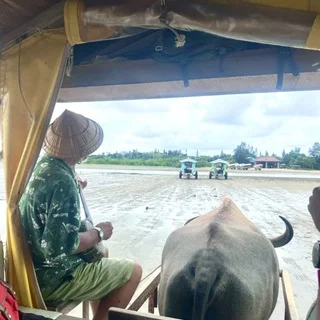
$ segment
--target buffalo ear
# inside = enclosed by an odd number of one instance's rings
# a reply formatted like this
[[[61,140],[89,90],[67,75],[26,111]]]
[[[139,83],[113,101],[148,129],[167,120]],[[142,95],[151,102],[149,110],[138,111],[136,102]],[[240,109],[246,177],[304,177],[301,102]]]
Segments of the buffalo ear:
[[[184,225],[186,225],[193,220],[199,217],[197,216],[195,217],[194,217],[188,220],[187,221]]]

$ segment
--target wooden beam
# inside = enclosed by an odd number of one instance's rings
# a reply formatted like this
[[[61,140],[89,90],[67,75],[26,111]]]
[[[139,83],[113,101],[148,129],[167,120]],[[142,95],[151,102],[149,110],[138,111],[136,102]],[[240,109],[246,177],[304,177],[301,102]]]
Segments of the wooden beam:
[[[109,86],[148,83],[153,83],[175,81],[186,81],[201,79],[218,79],[233,77],[240,77],[278,74],[279,49],[275,48],[270,49],[248,50],[243,52],[231,54],[226,56],[222,59],[218,59],[206,61],[195,61],[188,63],[184,68],[178,63],[160,62],[153,60],[141,60],[114,62],[108,62],[74,66],[70,77],[65,77],[62,87],[67,88]],[[300,50],[292,50],[294,59],[300,73],[311,73],[318,72],[320,65],[320,51]],[[292,72],[288,63],[284,67],[284,74],[291,74]]]
[[[296,306],[293,293],[290,279],[289,274],[287,271],[284,270],[280,272],[281,281],[283,289],[284,300],[285,304],[285,320],[299,320],[299,317]]]
[[[236,77],[209,79],[189,80],[189,87],[184,87],[183,81],[173,81],[116,85],[67,88],[60,89],[58,102],[72,102],[95,101],[129,100],[140,99],[152,99],[182,97],[203,96],[232,94],[255,93],[299,91],[314,90],[320,90],[320,72],[302,73],[299,77],[295,77],[290,74],[285,74],[284,78],[283,87],[280,91],[276,89],[277,79],[277,74],[270,75],[254,76]]]
[[[80,318],[71,316],[63,314],[61,315],[60,315],[54,320],[83,320]]]
[[[80,303],[81,305],[81,301],[63,301],[59,302],[46,302],[46,304],[47,310],[52,311],[58,312],[63,314],[67,314],[77,307]]]
[[[82,318],[86,320],[89,320],[90,318],[90,308],[89,301],[83,301],[82,304]]]
[[[66,1],[61,1],[55,5],[40,14],[26,23],[5,35],[0,38],[0,52],[4,51],[14,44],[19,38],[28,36],[38,31],[39,30],[47,28],[52,25],[61,22],[63,27],[63,18],[64,2]]]
[[[140,283],[131,301],[127,307],[128,310],[132,310],[136,311],[139,310],[142,305],[147,301],[150,296],[156,289],[159,284],[160,280],[161,267],[159,267],[151,274]]]
[[[288,62],[284,66],[283,85],[281,89],[277,89],[279,53],[279,48],[267,48],[269,49],[250,50],[226,56],[223,60],[219,59],[207,61],[196,61],[188,63],[186,72],[183,72],[181,65],[176,63],[160,62],[152,60],[142,60],[114,62],[108,62],[75,66],[70,77],[65,77],[59,96],[59,102],[100,101],[181,97],[211,95],[272,92],[289,91],[320,90],[320,52],[307,50],[291,50],[300,76],[294,76]],[[188,87],[185,85],[187,79]],[[184,75],[188,76],[185,80]]]
[[[5,261],[4,252],[3,243],[0,239],[0,279],[4,280],[5,276]]]
[[[111,320],[177,320],[176,318],[172,318],[160,316],[152,314],[143,313],[134,311],[131,311],[113,307],[109,309],[108,318]]]

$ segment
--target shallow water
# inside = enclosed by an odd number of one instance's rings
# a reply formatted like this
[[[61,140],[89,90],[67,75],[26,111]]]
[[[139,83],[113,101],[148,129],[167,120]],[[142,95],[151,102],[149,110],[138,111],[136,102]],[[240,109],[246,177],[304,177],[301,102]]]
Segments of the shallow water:
[[[295,179],[303,179],[320,180],[320,175],[319,171],[310,172],[306,171],[296,171],[292,172],[288,171],[267,171],[269,170],[257,171],[252,170],[244,171],[237,171],[229,170],[228,174],[230,178],[234,177],[253,178],[272,178]],[[172,169],[174,168],[160,170],[156,168],[147,169],[143,168],[139,169],[135,167],[134,168],[126,167],[125,169],[119,168],[110,168],[110,165],[106,168],[98,167],[100,168],[94,168],[94,164],[91,169],[89,166],[84,166],[85,168],[79,169],[84,172],[95,172],[98,170],[101,172],[109,173],[126,174],[153,175],[163,175],[178,176],[179,169]],[[210,173],[202,168],[198,172],[199,178],[207,178]]]
[[[223,197],[227,196],[232,198],[241,209],[244,214],[251,220],[269,237],[277,236],[284,231],[284,225],[278,216],[283,214],[292,224],[295,231],[294,239],[285,247],[276,249],[279,258],[280,268],[286,270],[290,273],[294,294],[300,317],[304,319],[309,308],[316,295],[317,284],[316,273],[311,261],[311,255],[313,243],[318,240],[318,233],[307,210],[308,199],[314,187],[320,184],[317,175],[308,174],[309,178],[305,178],[298,174],[284,173],[285,177],[275,178],[269,174],[243,173],[230,173],[230,180],[208,180],[206,172],[200,172],[199,179],[179,179],[176,171],[159,172],[152,170],[148,171],[144,170],[122,170],[102,169],[78,169],[79,174],[88,180],[88,187],[83,191],[95,223],[103,221],[111,221],[114,226],[114,233],[111,239],[105,243],[109,248],[111,256],[132,258],[142,264],[145,276],[160,264],[162,248],[169,234],[175,229],[180,227],[190,218],[207,212],[220,204]],[[0,193],[1,217],[0,232],[4,231],[4,200],[3,173],[0,177]],[[272,319],[283,319],[283,303],[280,293],[279,303]]]
[[[284,225],[278,216],[283,215],[291,222],[295,230],[294,239],[286,246],[277,250],[281,270],[285,269],[290,273],[294,294],[301,319],[304,319],[309,307],[316,295],[316,273],[311,261],[311,253],[313,244],[318,238],[318,233],[315,228],[307,210],[308,199],[314,187],[318,185],[317,179],[277,179],[265,176],[245,179],[230,175],[230,180],[208,180],[203,173],[199,180],[191,179],[178,179],[177,175],[151,174],[115,174],[107,171],[80,169],[79,173],[88,180],[88,186],[85,192],[88,204],[95,222],[110,221],[114,224],[114,234],[111,240],[106,242],[112,256],[127,257],[135,259],[143,265],[145,275],[151,271],[160,264],[161,252],[168,235],[174,230],[182,226],[187,219],[207,212],[220,204],[223,197],[227,196],[232,198],[247,217],[251,220],[269,237],[277,236],[284,231]],[[281,319],[283,315],[280,302],[272,319]]]

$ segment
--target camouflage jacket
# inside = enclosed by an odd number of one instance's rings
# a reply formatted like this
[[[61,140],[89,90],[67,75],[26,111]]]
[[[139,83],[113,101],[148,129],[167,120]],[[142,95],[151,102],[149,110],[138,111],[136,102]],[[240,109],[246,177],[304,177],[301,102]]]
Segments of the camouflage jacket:
[[[46,155],[45,154],[38,162],[19,204],[23,228],[30,248],[39,284],[42,292],[45,296],[51,294],[68,276],[76,267],[85,262],[77,254],[73,254],[79,245],[79,235],[78,233],[81,221],[78,189],[74,174],[70,167],[62,160]]]

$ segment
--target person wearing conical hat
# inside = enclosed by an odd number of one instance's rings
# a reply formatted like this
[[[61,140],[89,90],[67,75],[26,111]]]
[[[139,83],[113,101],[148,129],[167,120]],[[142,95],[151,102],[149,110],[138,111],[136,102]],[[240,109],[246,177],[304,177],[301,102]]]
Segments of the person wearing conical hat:
[[[113,230],[112,224],[108,222],[99,223],[94,229],[84,232],[80,232],[80,226],[81,222],[79,192],[74,167],[89,155],[98,149],[103,140],[103,131],[100,125],[94,121],[79,114],[66,110],[48,127],[43,146],[45,154],[37,163],[19,204],[21,215],[22,223],[31,252],[39,285],[45,301],[92,301],[91,305],[93,310],[94,320],[107,319],[109,307],[116,307],[125,308],[130,301],[141,279],[142,270],[139,265],[128,259],[120,259],[102,258],[97,261],[89,263],[82,259],[81,253],[93,247],[103,240],[107,240],[111,237]]]

